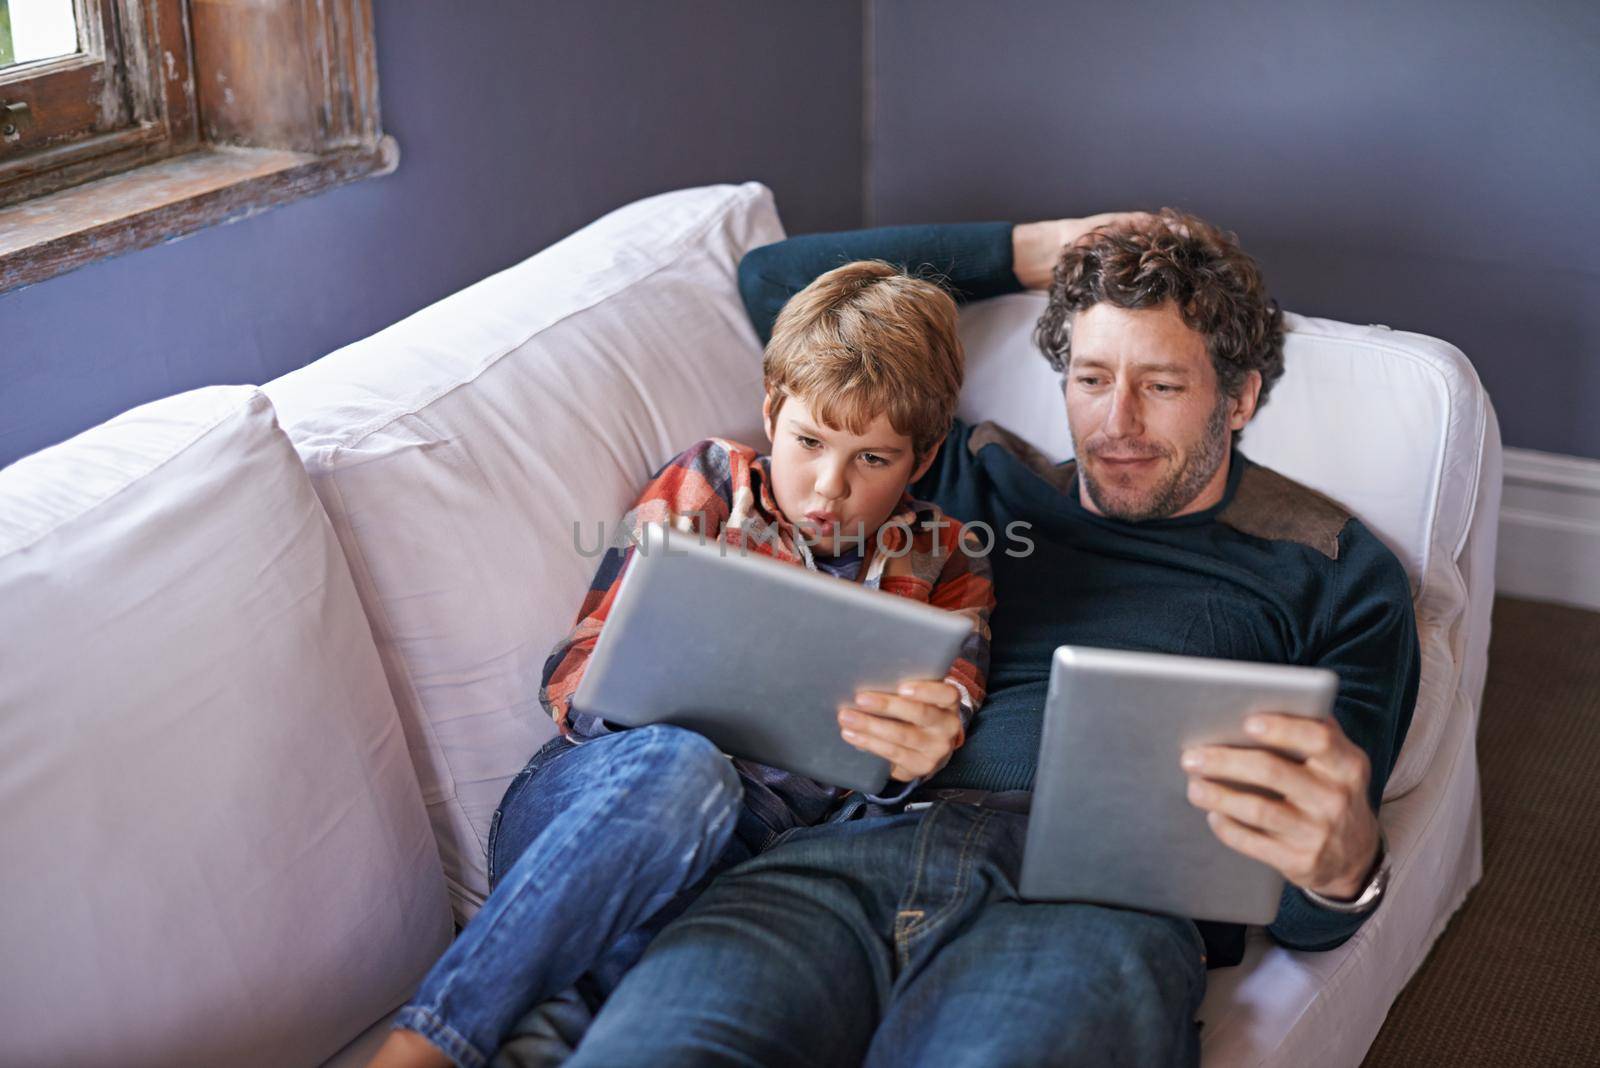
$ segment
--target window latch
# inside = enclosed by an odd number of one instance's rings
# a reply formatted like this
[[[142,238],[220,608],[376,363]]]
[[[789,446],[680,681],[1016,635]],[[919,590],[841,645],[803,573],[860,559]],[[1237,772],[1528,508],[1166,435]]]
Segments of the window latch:
[[[25,102],[15,102],[11,103],[0,103],[0,134],[7,142],[19,140],[22,131],[33,125],[33,116],[29,104]]]

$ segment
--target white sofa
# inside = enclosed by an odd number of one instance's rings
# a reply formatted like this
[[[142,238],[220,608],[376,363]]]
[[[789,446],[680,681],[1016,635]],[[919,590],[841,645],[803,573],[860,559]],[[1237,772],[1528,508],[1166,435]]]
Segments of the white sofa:
[[[755,183],[679,191],[624,207],[538,255],[264,387],[211,387],[143,406],[0,472],[0,952],[7,1065],[358,1065],[451,935],[483,900],[488,823],[505,785],[551,730],[535,700],[544,656],[569,623],[594,565],[575,549],[572,523],[614,519],[649,472],[686,442],[712,433],[759,441],[759,350],[733,282],[742,252],[784,236],[768,191]],[[1481,871],[1475,730],[1486,660],[1501,463],[1495,416],[1468,362],[1450,345],[1418,335],[1295,318],[1287,346],[1288,372],[1246,436],[1248,454],[1348,504],[1394,548],[1413,577],[1424,651],[1423,693],[1382,813],[1397,863],[1389,900],[1347,945],[1325,954],[1291,954],[1253,933],[1244,966],[1213,972],[1202,1013],[1207,1064],[1357,1065],[1392,1002]],[[962,416],[997,419],[1059,458],[1071,449],[1051,374],[1027,341],[1041,298],[1021,294],[964,311],[970,370]]]

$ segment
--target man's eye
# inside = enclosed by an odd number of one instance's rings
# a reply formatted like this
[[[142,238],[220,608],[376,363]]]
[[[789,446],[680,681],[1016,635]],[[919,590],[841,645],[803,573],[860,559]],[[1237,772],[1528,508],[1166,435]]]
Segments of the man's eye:
[[[1177,385],[1165,383],[1154,383],[1151,388],[1159,393],[1168,394],[1175,394],[1182,392],[1182,387]]]
[[[1079,385],[1092,388],[1099,385],[1102,380],[1097,376],[1086,376],[1079,376],[1076,380]]]

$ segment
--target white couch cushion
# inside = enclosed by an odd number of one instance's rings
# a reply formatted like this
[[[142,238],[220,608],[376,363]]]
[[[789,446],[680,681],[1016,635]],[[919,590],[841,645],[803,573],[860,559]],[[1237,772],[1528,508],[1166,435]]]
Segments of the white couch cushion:
[[[1290,315],[1285,346],[1286,371],[1245,433],[1241,448],[1250,457],[1339,501],[1361,518],[1397,555],[1411,576],[1424,655],[1422,684],[1413,721],[1384,796],[1398,797],[1416,786],[1431,763],[1458,687],[1466,654],[1465,591],[1457,561],[1475,508],[1488,407],[1484,392],[1470,364],[1456,348],[1436,339],[1375,326],[1364,327]],[[968,357],[968,381],[959,411],[964,419],[994,419],[1059,461],[1073,453],[1058,378],[1032,344],[1031,333],[1045,305],[1044,295],[1030,292],[981,302],[964,309],[961,326]]]
[[[152,403],[0,471],[0,834],[5,856],[0,868],[3,1061],[17,1064],[274,1066],[321,1061],[407,995],[451,936],[443,879],[395,710],[343,556],[305,474],[263,394],[249,387],[214,387]]]
[[[684,445],[712,433],[757,441],[761,395],[759,345],[736,292],[735,266],[746,249],[783,238],[768,190],[755,183],[688,190],[653,197],[618,210],[530,259],[266,386],[349,555],[401,711],[458,913],[467,919],[487,892],[485,851],[491,819],[507,783],[553,730],[536,699],[548,651],[572,623],[597,562],[576,551],[572,522],[584,520],[588,545],[596,522],[612,523],[655,469]]]

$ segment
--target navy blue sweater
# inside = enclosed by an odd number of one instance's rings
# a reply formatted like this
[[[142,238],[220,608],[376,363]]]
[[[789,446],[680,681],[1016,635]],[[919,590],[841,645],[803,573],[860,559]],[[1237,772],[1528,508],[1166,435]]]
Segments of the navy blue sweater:
[[[1419,656],[1409,582],[1397,558],[1340,505],[1233,452],[1226,490],[1218,505],[1197,514],[1134,523],[1098,516],[1081,506],[1074,463],[1054,465],[996,424],[956,424],[931,470],[912,489],[956,518],[987,522],[1000,538],[991,557],[997,603],[993,616],[988,698],[972,722],[966,742],[933,784],[997,790],[1030,788],[1035,768],[1052,654],[1058,645],[1069,644],[1326,667],[1341,676],[1335,715],[1347,736],[1367,753],[1373,770],[1369,799],[1375,810],[1409,724],[1419,679]],[[943,278],[959,299],[977,299],[1021,289],[1011,271],[1010,223],[890,228],[800,237],[749,252],[740,267],[740,286],[752,320],[765,342],[782,303],[819,274],[850,259],[879,258]],[[1331,949],[1354,933],[1362,919],[1319,908],[1289,886],[1270,932],[1279,942],[1300,949]],[[1236,962],[1243,950],[1242,927],[1201,923],[1212,966]],[[1020,521],[1034,547],[1025,556],[1006,555],[1006,530]]]

